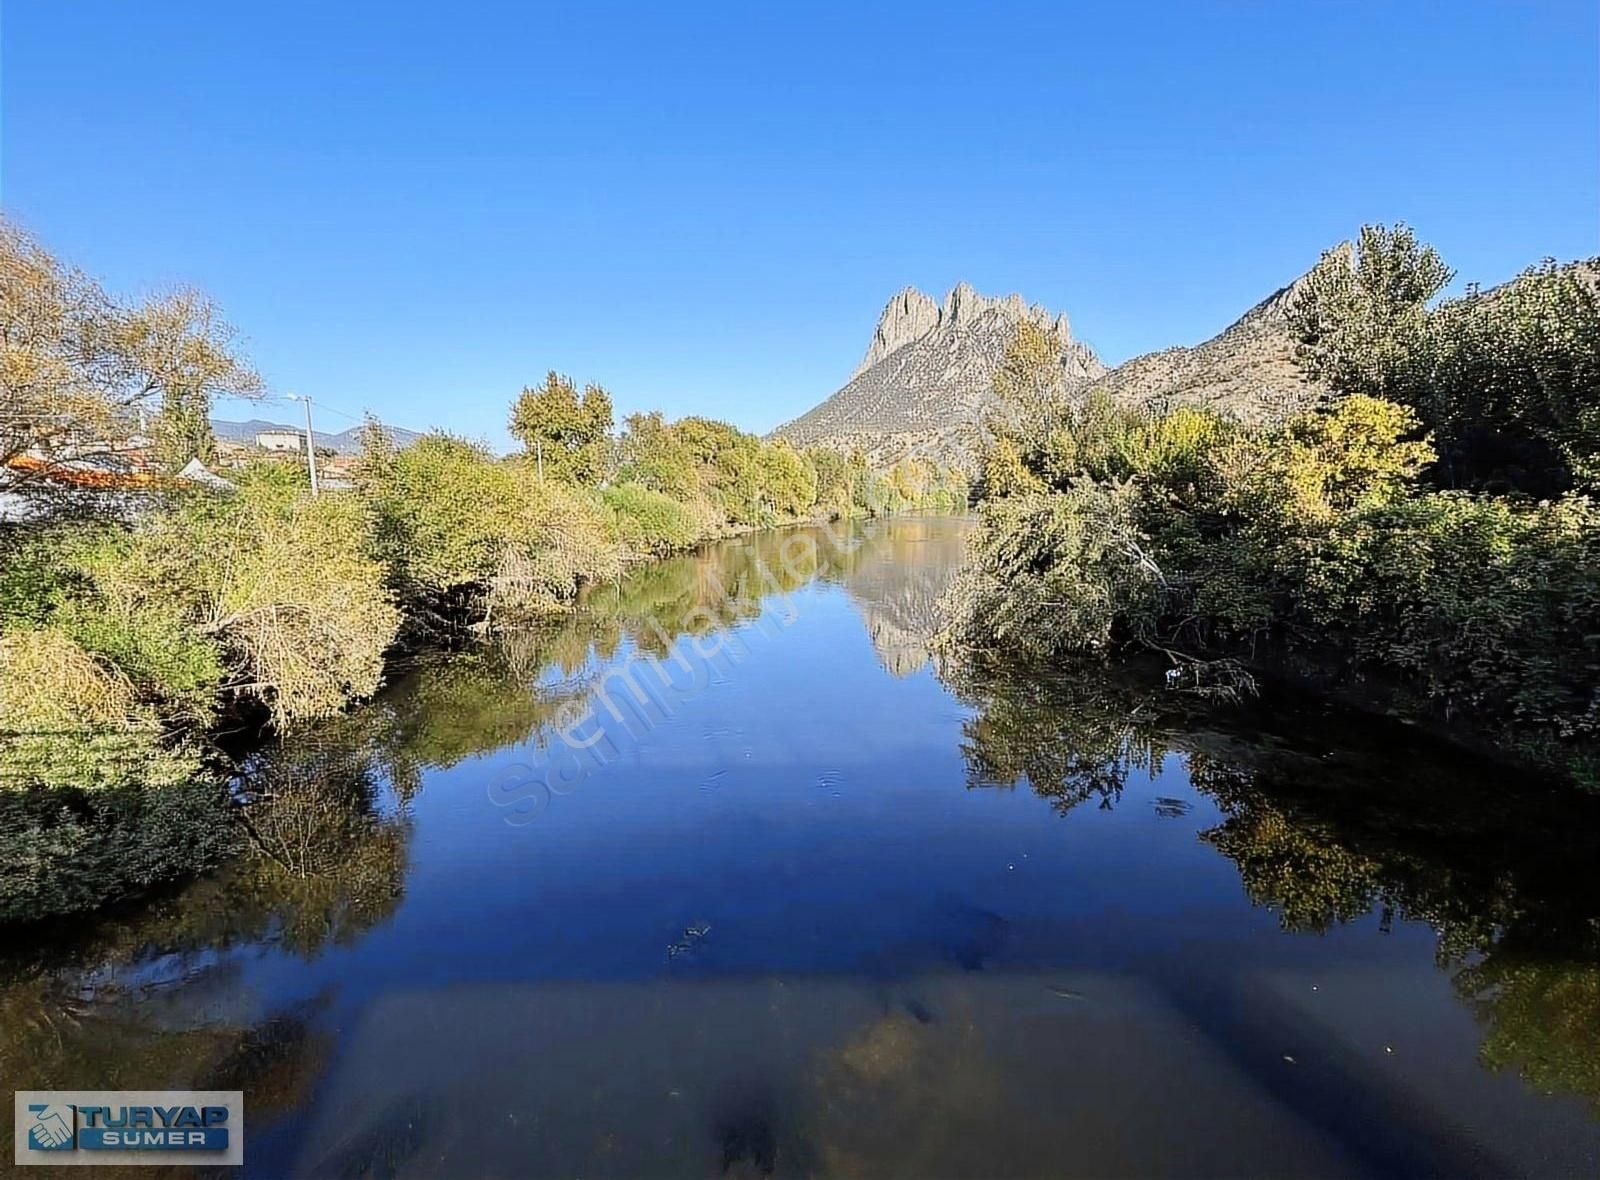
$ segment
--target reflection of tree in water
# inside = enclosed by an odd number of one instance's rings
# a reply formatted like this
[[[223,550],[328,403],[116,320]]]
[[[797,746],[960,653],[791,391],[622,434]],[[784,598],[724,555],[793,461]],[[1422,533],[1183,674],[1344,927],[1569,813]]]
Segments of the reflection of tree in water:
[[[1381,899],[1380,864],[1340,844],[1336,838],[1307,822],[1296,823],[1270,803],[1245,769],[1191,753],[1188,763],[1192,785],[1218,802],[1228,815],[1220,825],[1202,834],[1202,838],[1235,863],[1254,903],[1275,909],[1285,930],[1322,932],[1337,924],[1364,917],[1382,901],[1386,925],[1391,915],[1387,899]]]
[[[404,893],[410,823],[407,808],[411,780],[396,775],[394,789],[386,792],[382,767],[397,765],[396,751],[380,739],[394,736],[373,717],[354,714],[318,729],[287,735],[250,759],[238,785],[241,824],[247,834],[249,854],[210,883],[222,893],[215,901],[251,938],[270,939],[298,954],[313,956],[330,944],[348,944],[393,914]]]
[[[966,528],[959,519],[890,519],[872,522],[840,522],[828,527],[797,528],[760,533],[641,567],[614,584],[592,586],[581,598],[583,610],[560,623],[570,632],[581,632],[599,620],[609,621],[641,651],[662,658],[677,637],[702,635],[758,617],[773,595],[786,594],[816,579],[841,585],[861,609],[867,630],[886,669],[896,676],[910,674],[929,662],[929,641],[939,625],[938,602],[963,558]]]
[[[350,742],[354,715],[327,728],[285,738],[247,760],[230,819],[244,836],[235,860],[198,880],[93,920],[74,922],[64,938],[41,937],[0,959],[0,1074],[26,1088],[216,1088],[245,1090],[253,1119],[300,1106],[325,1063],[332,1037],[315,1026],[325,999],[256,1017],[215,1015],[218,998],[240,996],[238,952],[271,945],[310,959],[333,945],[349,944],[392,915],[403,894],[410,832],[402,797],[383,790],[373,745]]]
[[[251,762],[237,815],[248,841],[234,862],[186,886],[91,922],[75,923],[67,940],[43,940],[0,961],[0,1072],[17,1088],[94,1088],[244,1089],[254,1125],[302,1105],[326,1064],[332,1036],[315,1025],[325,999],[255,1017],[215,1017],[216,997],[239,995],[237,951],[269,945],[312,958],[331,945],[350,943],[391,916],[403,893],[409,830],[402,807],[380,805],[375,777],[360,752],[309,739],[275,747]]]
[[[580,673],[591,651],[614,650],[616,640],[603,630],[578,633],[573,628],[526,630],[474,649],[429,660],[350,720],[366,732],[356,737],[404,799],[419,791],[424,770],[452,768],[466,759],[546,737],[564,705],[583,696],[583,676],[552,683],[540,679],[547,668]]]
[[[756,618],[771,605],[770,600],[818,580],[841,584],[861,608],[869,632],[886,668],[896,675],[908,674],[928,662],[928,642],[938,624],[937,603],[963,556],[965,528],[958,520],[891,519],[762,532],[642,566],[613,582],[588,586],[575,612],[495,636],[495,645],[530,682],[557,669],[570,679],[619,654],[623,640],[644,655],[665,659],[675,641],[725,630]]]
[[[758,617],[770,596],[789,593],[833,569],[849,543],[849,526],[842,525],[838,534],[824,528],[801,528],[761,533],[735,541],[711,544],[697,551],[641,567],[613,585],[596,586],[583,596],[582,605],[596,617],[613,620],[642,652],[664,657],[671,642],[681,636],[699,636]]]
[[[253,1126],[301,1106],[326,1065],[333,1038],[315,1025],[325,998],[253,1019],[217,1019],[207,1011],[206,999],[232,978],[231,968],[208,958],[198,945],[170,955],[150,950],[167,943],[167,930],[159,924],[135,922],[110,946],[100,942],[41,960],[8,962],[0,970],[0,1072],[15,1089],[244,1089]],[[0,1147],[9,1155],[11,1127],[7,1119]]]
[[[1168,749],[1171,719],[1151,708],[1148,694],[1128,683],[1108,682],[1102,665],[1092,662],[1049,669],[1022,669],[996,664],[984,667],[969,660],[954,660],[942,667],[945,683],[977,711],[963,727],[969,786],[1013,786],[1024,779],[1063,814],[1089,800],[1110,807],[1121,795],[1132,772],[1159,773]]]
[[[0,789],[0,922],[28,922],[95,909],[109,898],[124,897],[202,872],[230,859],[239,852],[239,832],[231,817],[226,786],[216,783],[196,783],[157,787],[130,786],[93,789]]]
[[[794,530],[733,543],[638,569],[617,583],[589,588],[583,610],[499,635],[469,649],[423,659],[370,704],[286,735],[244,756],[232,805],[221,787],[202,786],[113,792],[0,793],[0,921],[87,910],[158,884],[224,866],[190,885],[186,895],[235,913],[241,937],[270,936],[303,953],[316,953],[326,941],[347,941],[393,913],[403,891],[409,830],[404,813],[427,772],[512,745],[544,744],[626,641],[641,651],[661,653],[677,638],[729,627],[759,614],[765,597],[797,588],[826,568],[835,542],[822,530]]]
[[[1480,1058],[1488,1068],[1513,1070],[1538,1089],[1583,1095],[1600,1106],[1600,874],[1600,798],[1531,784],[1512,790],[1494,769],[1406,733],[1385,734],[1367,718],[1296,717],[1290,701],[1276,714],[1207,716],[1192,698],[1148,691],[1149,679],[1093,664],[1047,676],[981,667],[968,658],[942,668],[948,684],[979,712],[964,730],[971,785],[1011,785],[1023,778],[1065,814],[1081,802],[1115,803],[1133,771],[1151,772],[1170,754],[1184,759],[1192,785],[1221,808],[1223,820],[1200,836],[1235,864],[1251,900],[1276,911],[1285,930],[1315,933],[1372,914],[1426,922],[1438,932],[1438,960],[1485,1029]]]
[[[1600,1115],[1600,964],[1523,958],[1512,952],[1499,952],[1462,968],[1453,979],[1457,991],[1472,1009],[1485,1029],[1479,1060],[1493,1070],[1515,1070],[1529,1084],[1547,1093],[1573,1093],[1589,1098]]]

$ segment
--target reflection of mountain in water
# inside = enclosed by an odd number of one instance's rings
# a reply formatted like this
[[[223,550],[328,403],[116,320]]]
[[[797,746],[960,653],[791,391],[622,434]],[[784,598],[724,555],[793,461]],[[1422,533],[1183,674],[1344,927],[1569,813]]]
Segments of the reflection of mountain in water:
[[[919,519],[890,519],[868,533],[846,562],[838,580],[856,603],[883,667],[893,676],[906,677],[925,667],[933,656],[929,646],[939,627],[938,605],[963,560],[968,526],[960,519],[944,518]]]

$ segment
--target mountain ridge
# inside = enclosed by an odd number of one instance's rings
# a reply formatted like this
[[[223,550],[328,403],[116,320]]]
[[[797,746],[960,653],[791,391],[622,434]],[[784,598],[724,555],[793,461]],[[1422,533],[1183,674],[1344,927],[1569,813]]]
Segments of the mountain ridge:
[[[258,433],[280,431],[304,434],[303,427],[257,419],[238,421],[213,418],[210,423],[216,438],[251,444]],[[315,445],[342,454],[358,454],[361,448],[360,435],[363,427],[357,426],[335,433],[314,430],[313,435]],[[422,433],[391,425],[383,424],[395,447],[405,448],[422,437]]]
[[[1288,316],[1315,269],[1323,264],[1354,266],[1354,245],[1346,240],[1325,252],[1314,266],[1264,298],[1215,335],[1195,345],[1178,345],[1132,357],[1098,378],[1069,388],[1069,392],[1082,396],[1093,390],[1103,391],[1121,405],[1144,405],[1160,413],[1181,404],[1210,409],[1253,423],[1277,422],[1317,403],[1329,393],[1325,386],[1309,377],[1295,360],[1297,342]]]

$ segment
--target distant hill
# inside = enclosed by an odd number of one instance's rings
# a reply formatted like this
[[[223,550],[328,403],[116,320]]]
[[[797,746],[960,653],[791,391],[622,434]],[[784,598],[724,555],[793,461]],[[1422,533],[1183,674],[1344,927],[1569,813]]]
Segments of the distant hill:
[[[287,431],[303,433],[303,427],[256,419],[241,422],[212,419],[211,424],[216,437],[253,445],[256,434],[269,431]],[[334,434],[314,430],[315,445],[342,454],[359,454],[361,427],[353,427]],[[393,426],[384,425],[395,447],[404,448],[422,437],[421,433]]]
[[[1198,345],[1175,347],[1133,358],[1099,377],[1078,383],[1076,391],[1103,390],[1123,405],[1145,405],[1161,411],[1182,403],[1215,410],[1248,422],[1273,422],[1316,404],[1328,391],[1305,375],[1294,360],[1296,342],[1287,317],[1309,277],[1309,272],[1261,301],[1218,335]],[[1326,256],[1330,265],[1353,264],[1353,247],[1343,242]]]
[[[1063,343],[1061,362],[1064,376],[1071,384],[1100,376],[1106,371],[1091,348],[1072,339],[1068,318],[1025,303],[1020,295],[988,298],[961,282],[940,303],[910,287],[896,294],[882,312],[863,360],[843,387],[810,411],[772,432],[800,446],[817,444],[845,450],[860,446],[874,464],[884,466],[906,456],[932,457],[969,466],[976,462],[978,434],[985,407],[992,401],[992,381],[1018,324],[1027,318],[1055,331]]]

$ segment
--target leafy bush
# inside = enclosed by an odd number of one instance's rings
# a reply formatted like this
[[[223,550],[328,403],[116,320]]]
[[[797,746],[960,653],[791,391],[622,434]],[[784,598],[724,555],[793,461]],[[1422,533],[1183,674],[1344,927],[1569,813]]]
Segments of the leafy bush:
[[[375,523],[378,552],[384,557],[402,594],[412,601],[467,591],[478,593],[490,611],[545,610],[571,601],[581,582],[613,576],[623,558],[608,511],[598,492],[538,476],[537,468],[524,457],[498,461],[481,446],[443,434],[431,434],[399,453],[372,447],[364,460],[361,492]]]
[[[247,480],[235,495],[191,494],[138,523],[122,548],[85,565],[101,600],[131,614],[177,610],[192,633],[219,644],[229,669],[228,688],[263,701],[280,724],[337,710],[351,698],[371,695],[380,680],[383,654],[396,633],[399,617],[386,588],[384,567],[371,555],[368,522],[362,505],[350,497],[317,496],[274,480]]]
[[[114,667],[97,660],[58,628],[14,630],[0,637],[0,787],[11,789],[32,787],[106,789],[136,785],[165,786],[186,782],[200,774],[200,761],[192,746],[171,740],[155,707],[139,700],[133,684]]]
[[[624,555],[616,540],[600,493],[557,483],[532,480],[522,484],[523,499],[519,516],[513,520],[512,538],[505,544],[487,587],[490,614],[536,614],[570,605],[584,583],[612,579],[621,573]]]
[[[129,528],[95,527],[51,533],[53,560],[34,604],[50,625],[114,671],[137,701],[157,704],[164,718],[204,723],[212,717],[220,687],[257,698],[283,723],[336,710],[352,698],[372,694],[380,679],[383,657],[400,620],[385,584],[386,570],[371,553],[369,521],[362,504],[348,497],[317,497],[281,480],[246,480],[235,495],[187,494]]]
[[[622,484],[606,489],[602,494],[604,503],[611,513],[616,534],[628,556],[660,556],[690,547],[702,538],[701,523],[692,509],[664,494],[636,484]]]
[[[389,564],[402,591],[411,596],[445,593],[455,587],[482,584],[491,576],[522,515],[523,500],[517,471],[512,465],[496,461],[484,447],[446,434],[432,432],[401,452],[367,453],[363,463],[361,490],[374,516],[379,555]]]
[[[1600,505],[1579,497],[1525,508],[1503,501],[1451,492],[1414,497],[1343,520],[1307,568],[1304,608],[1309,617],[1346,635],[1355,660],[1399,671],[1445,713],[1501,719],[1537,741],[1563,742],[1600,736]]]
[[[1144,555],[1148,543],[1135,520],[1140,494],[1132,484],[1099,484],[1083,478],[1060,492],[1042,492],[990,501],[984,507],[965,567],[955,581],[948,600],[959,608],[946,639],[980,645],[991,641],[1010,646],[1023,646],[1043,654],[1103,649],[1111,642],[1118,626],[1133,617],[1146,617],[1153,608],[1156,570]]]
[[[119,526],[90,526],[52,529],[42,540],[49,548],[50,567],[35,570],[36,584],[47,588],[33,599],[50,623],[130,681],[140,699],[156,703],[167,718],[205,725],[215,712],[219,688],[225,678],[224,657],[216,638],[198,631],[192,605],[184,600],[182,583],[170,583],[163,595],[146,564],[148,553],[137,537]]]
[[[1600,489],[1600,300],[1574,269],[1548,262],[1528,270],[1505,287],[1446,302],[1430,315],[1424,353],[1402,398],[1419,409],[1438,439],[1444,460],[1442,474],[1447,485],[1517,489],[1544,496],[1574,487]]]
[[[220,637],[244,675],[240,689],[264,700],[280,723],[335,712],[351,699],[372,695],[381,680],[384,653],[395,636],[401,618],[387,591],[384,566],[369,553],[364,507],[352,498],[244,494],[224,517],[225,533],[215,539],[225,546],[211,583],[200,587],[205,611],[201,629]],[[196,537],[164,538],[204,544],[206,528]]]

